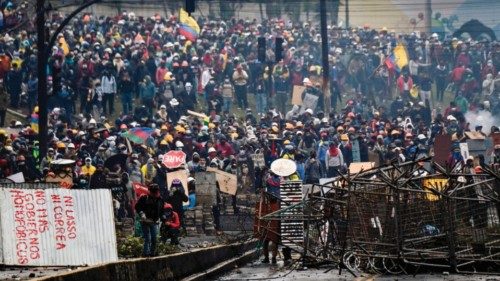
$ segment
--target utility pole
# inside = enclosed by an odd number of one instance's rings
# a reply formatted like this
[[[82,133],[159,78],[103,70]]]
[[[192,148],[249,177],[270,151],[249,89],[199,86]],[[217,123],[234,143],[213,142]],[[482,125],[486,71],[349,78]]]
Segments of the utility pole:
[[[349,0],[345,0],[345,15],[346,25],[346,29],[349,28],[349,12],[350,14],[349,9]]]
[[[425,31],[429,37],[430,33],[431,35],[432,27],[432,5],[431,0],[426,0],[425,7],[425,29],[426,29]]]
[[[39,158],[40,164],[42,159],[46,156],[48,143],[47,144],[48,132],[48,116],[47,102],[48,98],[47,93],[47,57],[45,31],[45,0],[36,0],[36,10],[37,16],[36,20],[37,30],[37,68],[38,86],[37,93],[38,91],[39,123],[39,130],[38,134],[39,142],[39,149],[40,153]]]
[[[328,44],[327,23],[326,0],[320,0],[320,17],[321,33],[322,55],[322,70],[323,80],[322,89],[324,101],[324,107],[326,116],[330,113],[331,105],[330,97],[329,76],[329,55],[328,57],[329,49]]]

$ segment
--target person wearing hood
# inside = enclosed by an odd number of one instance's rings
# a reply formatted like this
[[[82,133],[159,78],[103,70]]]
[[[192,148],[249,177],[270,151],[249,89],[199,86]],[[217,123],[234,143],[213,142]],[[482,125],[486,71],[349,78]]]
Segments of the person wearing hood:
[[[492,94],[494,89],[494,85],[493,74],[489,73],[487,73],[485,78],[482,84],[482,90],[483,98]]]
[[[300,107],[297,105],[293,105],[292,109],[286,113],[285,118],[287,120],[293,120],[294,118],[298,117],[299,113],[299,111]]]
[[[114,112],[114,101],[117,90],[117,85],[115,77],[107,70],[105,70],[102,77],[101,78],[101,86],[103,97],[103,114],[106,115],[112,115]]]
[[[152,183],[155,178],[157,174],[157,170],[155,166],[155,162],[153,158],[149,158],[147,161],[147,163],[141,167],[141,171],[145,184],[148,185]]]
[[[118,85],[118,91],[121,98],[122,105],[123,109],[123,114],[128,115],[130,112],[134,111],[132,109],[132,104],[133,104],[132,100],[133,94],[135,87],[131,79],[130,75],[128,71],[124,71],[121,77],[120,81]]]
[[[325,163],[325,164],[327,168],[327,177],[332,178],[330,177],[335,177],[341,174],[341,170],[345,165],[344,159],[342,153],[342,151],[340,150],[335,142],[331,142],[328,151],[326,152]]]
[[[189,198],[186,194],[185,189],[182,183],[179,179],[173,179],[167,194],[166,201],[172,205],[172,209],[179,214],[181,228],[185,228],[184,221],[183,202],[188,202]]]
[[[175,98],[173,98],[173,99],[169,101],[169,106],[167,109],[168,118],[172,124],[177,124],[181,116],[181,112],[179,106],[179,101]]]
[[[184,105],[183,103],[183,105],[186,110],[194,110],[197,103],[197,95],[196,90],[191,82],[186,82],[185,87],[185,94],[183,98]]]
[[[139,90],[139,96],[141,99],[143,105],[145,105],[148,111],[149,116],[152,116],[152,113],[154,109],[154,102],[156,91],[155,86],[151,79],[149,75],[145,75],[144,80],[140,83]]]
[[[168,114],[166,105],[162,104],[157,112],[155,116],[155,120],[161,120],[163,123],[168,121]]]

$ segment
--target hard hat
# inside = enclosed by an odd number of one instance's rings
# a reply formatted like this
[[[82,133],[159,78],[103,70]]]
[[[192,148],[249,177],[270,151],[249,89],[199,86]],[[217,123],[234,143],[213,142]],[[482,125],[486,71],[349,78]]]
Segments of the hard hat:
[[[175,144],[176,147],[179,148],[183,148],[184,146],[184,144],[180,141],[176,141]]]
[[[210,147],[208,150],[208,153],[212,153],[216,152],[216,149],[214,147]]]
[[[120,127],[120,129],[128,129],[127,125],[125,124],[121,124]]]
[[[58,142],[57,145],[58,150],[60,147],[60,149],[65,148],[66,148],[66,145],[62,142]]]
[[[343,141],[348,141],[349,139],[347,134],[342,134],[340,138],[342,142]]]
[[[161,139],[160,145],[167,145],[168,144],[167,140],[163,139],[162,141]]]
[[[73,143],[69,143],[67,147],[70,148],[75,148],[75,145]]]

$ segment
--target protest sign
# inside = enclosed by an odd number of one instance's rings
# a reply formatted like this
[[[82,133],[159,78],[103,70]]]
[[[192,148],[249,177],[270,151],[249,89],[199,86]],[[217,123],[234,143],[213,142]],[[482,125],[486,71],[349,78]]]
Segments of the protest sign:
[[[236,175],[232,174],[213,168],[208,167],[206,172],[214,172],[216,176],[216,179],[219,184],[220,191],[228,194],[235,195],[236,195],[237,189],[237,179]]]
[[[1,188],[0,193],[0,232],[5,234],[12,233],[12,235],[3,235],[0,243],[2,250],[0,254],[0,262],[3,264],[29,266],[67,266],[94,265],[118,260],[111,192],[105,189],[87,190],[79,190],[55,188],[43,189],[31,189]]]
[[[307,87],[301,86],[295,86],[293,87],[292,100],[292,104],[295,105],[302,105],[302,95],[306,88]]]

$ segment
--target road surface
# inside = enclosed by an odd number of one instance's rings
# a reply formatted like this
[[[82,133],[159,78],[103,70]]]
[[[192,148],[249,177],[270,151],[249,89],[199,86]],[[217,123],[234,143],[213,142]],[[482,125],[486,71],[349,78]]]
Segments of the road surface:
[[[389,281],[397,280],[414,281],[420,280],[431,281],[466,281],[470,280],[487,281],[500,281],[500,276],[470,275],[448,275],[447,273],[423,274],[412,276],[396,276],[392,275],[382,276],[377,275],[360,273],[355,277],[345,271],[340,276],[338,269],[334,269],[326,273],[327,268],[319,269],[293,270],[289,268],[284,267],[282,262],[278,261],[277,266],[272,266],[260,263],[260,260],[241,268],[237,268],[223,276],[219,277],[218,281],[241,281],[262,280],[285,281],[291,280],[298,281],[345,281],[349,280],[362,281],[370,281],[374,280]]]

